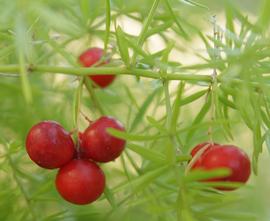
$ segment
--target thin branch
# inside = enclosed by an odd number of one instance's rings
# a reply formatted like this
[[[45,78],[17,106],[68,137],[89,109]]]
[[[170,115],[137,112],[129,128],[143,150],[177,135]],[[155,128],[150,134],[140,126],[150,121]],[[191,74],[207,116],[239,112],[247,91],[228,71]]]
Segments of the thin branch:
[[[160,0],[155,0],[150,10],[148,15],[143,24],[143,26],[141,32],[137,41],[137,46],[140,47],[143,45],[145,38],[147,32],[150,25],[155,14],[156,10],[158,7]],[[131,62],[133,66],[135,64],[137,55],[136,51],[134,51]]]
[[[89,68],[73,67],[69,67],[49,66],[41,65],[33,66],[33,65],[29,68],[29,72],[46,73],[58,73],[70,75],[75,75],[73,76],[80,75],[84,76],[87,75],[105,75],[109,74],[122,75],[132,75],[136,74],[142,77],[150,78],[155,79],[160,79],[162,78],[159,73],[154,71],[134,68],[129,69],[124,67],[93,67]],[[167,80],[182,80],[194,82],[199,82],[197,81],[206,82],[211,82],[212,78],[208,75],[185,74],[175,73],[169,73],[165,76]],[[13,73],[17,73],[19,69],[19,65],[0,65],[0,72]]]
[[[84,80],[84,84],[88,92],[91,97],[94,104],[100,113],[100,114],[105,115],[106,113],[104,109],[98,99],[96,95],[91,82],[90,79],[86,78]]]
[[[18,78],[21,76],[18,74],[12,74],[12,75],[8,73],[0,73],[0,77],[7,77],[14,78]]]

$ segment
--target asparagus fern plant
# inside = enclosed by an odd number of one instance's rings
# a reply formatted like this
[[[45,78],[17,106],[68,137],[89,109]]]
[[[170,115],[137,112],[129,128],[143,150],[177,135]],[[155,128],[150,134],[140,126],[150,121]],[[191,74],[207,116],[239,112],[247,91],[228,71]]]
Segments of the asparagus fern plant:
[[[267,149],[270,149],[270,83],[269,46],[270,1],[248,3],[258,11],[252,11],[232,1],[225,1],[155,0],[102,0],[57,0],[40,1],[28,0],[0,0],[0,177],[0,220],[47,220],[107,220],[208,221],[269,220],[270,215],[268,211],[269,179]],[[107,177],[105,194],[97,202],[86,206],[75,206],[63,201],[54,188],[55,171],[44,171],[32,164],[25,151],[25,137],[30,127],[39,121],[49,119],[58,121],[71,131],[84,129],[88,123],[85,117],[93,120],[104,114],[113,116],[124,122],[127,132],[109,130],[110,134],[128,141],[123,155],[115,162],[102,166]],[[202,178],[224,174],[228,171],[220,170],[212,172],[185,172],[190,158],[190,148],[203,141],[210,141],[236,144],[246,150],[252,158],[253,175],[248,184],[236,191],[224,192],[213,189],[214,184],[198,182]],[[83,50],[96,46],[103,47],[110,60],[109,64],[87,68],[81,67],[78,62],[78,56]],[[93,74],[117,74],[117,80],[107,89],[96,89],[87,76]],[[139,24],[139,31],[134,35],[134,30]],[[160,45],[155,45],[158,37]]]

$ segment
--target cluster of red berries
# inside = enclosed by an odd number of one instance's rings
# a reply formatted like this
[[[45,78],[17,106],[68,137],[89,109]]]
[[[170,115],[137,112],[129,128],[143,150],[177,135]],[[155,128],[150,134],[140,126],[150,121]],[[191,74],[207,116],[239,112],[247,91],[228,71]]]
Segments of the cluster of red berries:
[[[193,159],[191,167],[192,170],[198,169],[205,170],[211,170],[221,168],[226,168],[230,170],[231,174],[226,177],[211,179],[206,180],[208,181],[237,182],[243,183],[247,182],[250,175],[250,161],[247,155],[240,149],[234,146],[230,145],[221,145],[214,143],[203,143],[198,145],[192,150],[191,154],[194,159]],[[83,66],[88,67],[95,65],[107,64],[110,60],[100,61],[103,56],[103,50],[99,48],[91,48],[80,54],[79,61]],[[116,75],[91,75],[89,76],[95,84],[102,88],[106,87],[114,81]],[[217,187],[217,189],[227,190],[231,190],[234,188]],[[100,160],[98,155],[91,159]],[[83,147],[87,144],[82,144]],[[97,63],[100,62],[100,64]]]
[[[76,204],[87,204],[92,202],[99,198],[104,191],[105,185],[105,177],[103,172],[101,169],[95,162],[107,162],[112,161],[119,157],[125,146],[125,140],[120,139],[110,135],[107,131],[108,128],[113,128],[117,130],[123,131],[125,130],[121,123],[112,117],[103,116],[91,124],[83,133],[79,133],[78,150],[76,150],[71,134],[66,131],[61,125],[53,121],[44,121],[37,124],[32,127],[29,132],[26,139],[26,149],[29,156],[33,161],[41,167],[48,169],[60,168],[57,174],[55,182],[56,188],[62,197],[69,202]]]
[[[113,128],[121,131],[125,130],[121,123],[110,117],[103,116],[96,121],[90,124],[88,128],[82,133],[78,133],[79,138],[77,144],[78,148],[76,148],[70,133],[64,130],[62,126],[56,122],[50,121],[44,121],[37,124],[32,127],[29,132],[26,139],[26,146],[27,152],[30,157],[35,163],[44,168],[51,169],[60,168],[55,180],[56,188],[62,197],[69,202],[76,204],[87,204],[97,200],[104,191],[105,185],[105,176],[102,170],[95,162],[102,163],[112,161],[119,157],[125,146],[125,140],[117,138],[107,133],[107,128]],[[247,155],[243,151],[236,147],[231,145],[221,145],[214,143],[203,143],[196,146],[191,153],[193,160],[190,162],[191,170],[201,169],[202,170],[211,170],[221,168],[225,168],[230,169],[231,173],[229,176],[206,180],[209,182],[213,181],[236,182],[246,183],[250,175],[250,161]],[[99,48],[91,48],[81,54],[78,61],[85,67],[90,67],[94,65],[102,65],[108,63],[110,60],[101,61],[104,51]],[[95,86],[103,88],[111,84],[115,78],[115,75],[107,74],[109,75],[89,75]],[[226,190],[232,190],[233,188],[216,187],[217,189]]]
[[[230,175],[223,177],[219,177],[211,179],[205,180],[203,181],[212,182],[233,182],[246,183],[250,175],[250,161],[247,155],[239,148],[235,146],[231,145],[222,145],[215,143],[206,143],[208,142],[199,144],[192,149],[191,153],[193,160],[189,163],[191,163],[191,170],[198,170],[211,171],[211,170],[224,168],[230,170]],[[232,190],[236,188],[219,186],[215,189],[224,190]]]

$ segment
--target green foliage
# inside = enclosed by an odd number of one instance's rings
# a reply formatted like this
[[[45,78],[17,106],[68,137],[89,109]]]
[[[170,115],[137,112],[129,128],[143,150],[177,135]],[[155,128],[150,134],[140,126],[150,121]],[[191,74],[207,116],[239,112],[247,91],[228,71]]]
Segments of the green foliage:
[[[56,0],[0,0],[0,198],[0,220],[40,220],[44,221],[63,220],[98,220],[201,221],[263,221],[269,220],[269,159],[265,152],[270,150],[270,89],[269,1],[248,1],[243,10],[240,1],[136,0]],[[33,124],[43,120],[54,120],[60,122],[69,131],[83,130],[88,124],[84,115],[93,120],[104,114],[113,115],[123,123],[128,131],[122,132],[111,129],[107,131],[113,135],[127,140],[127,146],[121,157],[114,162],[102,166],[106,174],[107,181],[105,194],[95,203],[85,206],[74,206],[61,199],[54,187],[55,171],[43,170],[32,163],[25,152],[25,136]],[[190,159],[189,151],[195,144],[209,140],[222,143],[232,143],[244,148],[251,155],[254,175],[248,184],[233,192],[222,192],[211,188],[219,186],[240,187],[240,183],[217,183],[197,182],[201,179],[227,175],[229,171],[223,169],[209,172],[189,172],[186,167]],[[81,68],[76,59],[86,47],[103,46],[112,62],[101,67]],[[103,90],[95,87],[86,75],[116,73],[117,79],[110,87]],[[214,13],[218,19],[214,25],[210,22]],[[213,25],[216,33],[212,35]]]

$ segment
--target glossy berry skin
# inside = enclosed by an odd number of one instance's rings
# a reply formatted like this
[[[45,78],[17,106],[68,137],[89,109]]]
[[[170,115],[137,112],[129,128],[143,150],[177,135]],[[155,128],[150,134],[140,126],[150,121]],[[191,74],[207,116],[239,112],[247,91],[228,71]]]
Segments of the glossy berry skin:
[[[197,145],[192,149],[191,153],[192,159],[203,147],[204,149],[204,150],[198,158],[194,163],[192,166],[192,168],[198,167],[202,160],[202,155],[204,154],[210,149],[216,145],[218,145],[217,143],[203,142],[205,143],[201,143]]]
[[[58,168],[62,166],[68,162],[72,159],[75,152],[74,144],[72,139],[69,133],[63,129],[61,125],[56,122],[52,121],[43,121],[33,126],[30,130],[27,136],[26,141],[26,149],[29,156],[35,163],[44,168],[51,169]]]
[[[246,183],[250,175],[250,161],[247,155],[240,149],[234,146],[230,145],[216,145],[211,147],[204,152],[199,160],[201,161],[191,169],[200,169],[209,171],[209,170],[225,168],[232,170],[230,176],[217,178],[206,180],[212,182],[210,181],[235,182]],[[217,189],[224,190],[233,190],[233,188],[227,188],[217,187]]]
[[[79,57],[79,62],[85,67],[90,67],[95,64],[102,58],[104,52],[101,48],[93,47],[95,48],[91,48],[82,53]],[[109,74],[107,75],[92,75],[88,76],[95,82],[95,84],[102,88],[104,88],[110,85],[114,80],[116,76],[114,75]],[[106,61],[102,63],[107,63],[110,61]],[[101,65],[100,63],[98,66]]]
[[[81,159],[74,159],[60,169],[56,177],[55,183],[57,190],[62,197],[66,200],[74,204],[82,205],[91,203],[99,198],[104,191],[105,185],[105,177],[103,172],[99,166],[93,162],[87,160]]]
[[[109,128],[113,128],[121,131],[125,131],[125,130],[121,123],[115,119],[107,116],[103,116],[89,126],[84,132],[82,136],[81,149],[82,155],[87,158],[91,159],[97,162],[107,162],[112,161],[119,157],[123,150],[125,146],[125,140],[120,139],[113,136],[105,131]]]
[[[205,143],[201,143],[197,145],[193,148],[191,152],[191,156],[194,157],[197,152],[201,149],[205,147],[206,148],[204,152],[215,145],[219,145],[216,143],[211,144],[210,142],[203,142]]]

